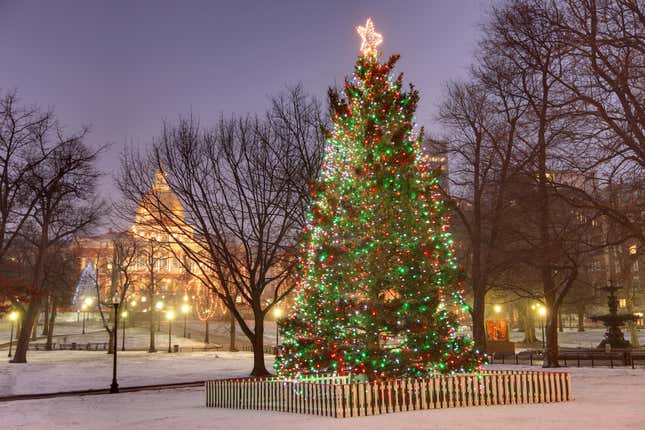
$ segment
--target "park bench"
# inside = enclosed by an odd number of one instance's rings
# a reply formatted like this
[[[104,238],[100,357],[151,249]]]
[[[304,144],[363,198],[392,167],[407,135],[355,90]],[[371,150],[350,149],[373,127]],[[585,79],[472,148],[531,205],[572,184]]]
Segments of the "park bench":
[[[223,349],[223,346],[220,344],[210,344],[209,346],[201,347],[181,347],[179,351],[183,352],[207,351],[212,350],[218,351]]]

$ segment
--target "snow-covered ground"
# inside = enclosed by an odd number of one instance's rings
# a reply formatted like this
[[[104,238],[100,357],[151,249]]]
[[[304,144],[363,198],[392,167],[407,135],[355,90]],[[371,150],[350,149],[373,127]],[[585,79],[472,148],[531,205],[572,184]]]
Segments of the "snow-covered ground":
[[[94,320],[89,320],[86,325],[86,331],[91,334],[81,335],[82,324],[73,319],[68,318],[56,324],[55,333],[56,337],[55,342],[69,343],[74,342],[107,342],[107,334],[98,319],[93,315]],[[579,332],[575,329],[565,328],[564,332],[558,333],[560,347],[572,347],[595,348],[603,338],[605,331],[604,327],[587,328],[585,332]],[[181,318],[173,323],[173,344],[189,347],[197,347],[204,346],[204,323],[196,320],[187,322],[187,332],[190,336],[190,340],[183,337],[183,322]],[[127,326],[126,335],[126,348],[132,348],[143,349],[148,347],[148,328],[140,321],[137,327]],[[228,345],[229,331],[228,322],[218,321],[212,321],[209,326],[210,342]],[[275,344],[275,321],[266,320],[264,338],[267,345]],[[7,320],[0,320],[0,346],[9,341],[10,326]],[[157,332],[157,341],[160,346],[165,343],[167,347],[167,322],[162,320],[161,331]],[[510,335],[511,341],[521,342],[524,336],[522,332],[512,331]],[[248,343],[247,338],[238,326],[236,330],[238,343]],[[640,344],[645,346],[645,329],[640,329],[639,334]],[[536,332],[537,338],[541,339],[541,330],[537,327]],[[629,333],[623,328],[626,340],[630,340]],[[37,342],[41,343],[45,340],[41,338]],[[470,334],[469,330],[465,328],[465,333]],[[254,326],[250,320],[249,325]]]
[[[575,348],[579,347],[586,348],[596,348],[603,338],[606,331],[605,327],[599,327],[597,328],[588,328],[583,332],[579,332],[575,329],[570,329],[566,328],[563,332],[558,332],[558,342],[561,347],[568,347]],[[524,337],[524,333],[512,331],[510,334],[510,340],[516,342],[521,342]],[[641,345],[645,345],[645,330],[641,329],[639,332],[639,340]],[[629,332],[623,326],[623,331],[626,340],[630,340]],[[536,329],[536,336],[541,340],[541,329]]]
[[[67,319],[56,324],[54,332],[54,342],[68,343],[107,342],[108,336],[101,322],[95,316],[86,322],[86,334],[82,335],[82,322]],[[181,318],[173,323],[172,330],[172,343],[187,347],[202,347],[205,333],[204,323],[199,321],[187,321],[187,334],[190,338],[183,338],[184,326]],[[144,349],[148,347],[149,341],[148,326],[140,321],[134,328],[128,321],[126,325],[126,348]],[[210,343],[219,343],[228,346],[229,332],[229,322],[213,321],[209,325]],[[7,345],[10,338],[10,324],[5,320],[0,320],[0,345]],[[266,321],[264,338],[267,345],[275,343],[275,321]],[[168,324],[165,320],[160,325],[161,330],[156,332],[157,345],[168,344]],[[238,343],[248,343],[248,340],[238,325],[236,330]],[[40,335],[42,328],[42,324],[38,331],[39,337],[36,343],[45,343],[45,338]],[[119,329],[119,339],[123,330]],[[253,326],[252,322],[248,323]]]
[[[527,429],[549,430],[554,429],[594,429],[613,430],[645,428],[645,413],[642,402],[645,397],[645,371],[626,369],[584,369],[571,369],[575,401],[564,403],[478,407],[408,412],[369,417],[338,419],[262,411],[216,409],[204,407],[204,393],[202,388],[173,390],[10,402],[0,404],[0,427],[7,430],[28,429],[91,429],[143,429],[147,430],[183,428],[220,430],[228,430],[261,428],[265,430],[301,429],[318,430],[350,429],[354,430],[443,429],[471,428],[480,430]],[[212,365],[221,372],[226,365],[233,369],[248,368],[251,358],[238,355],[234,358],[220,358],[221,365]]]
[[[41,393],[102,388],[110,387],[112,373],[112,356],[104,352],[78,351],[30,351],[27,364],[0,363],[0,395]],[[252,354],[248,352],[205,352],[175,353],[159,352],[155,353],[118,351],[118,381],[121,386],[131,386],[193,381],[234,376],[248,376],[252,368]],[[265,356],[267,369],[272,370],[273,356]]]

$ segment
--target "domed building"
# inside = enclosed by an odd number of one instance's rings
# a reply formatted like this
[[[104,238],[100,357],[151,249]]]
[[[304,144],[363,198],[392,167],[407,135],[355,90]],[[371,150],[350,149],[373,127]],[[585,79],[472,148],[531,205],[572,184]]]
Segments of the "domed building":
[[[81,271],[91,266],[96,274],[101,289],[109,290],[113,275],[111,269],[115,242],[120,241],[127,242],[136,248],[136,254],[128,268],[128,274],[131,280],[131,286],[128,291],[128,303],[138,303],[139,311],[148,312],[159,301],[172,305],[193,292],[200,282],[185,270],[186,264],[190,264],[184,256],[184,252],[177,242],[192,242],[193,229],[184,221],[185,215],[184,209],[177,195],[169,188],[164,171],[158,170],[155,175],[155,179],[150,191],[141,199],[135,211],[134,222],[125,232],[111,232],[79,240],[78,252],[81,260]],[[91,294],[91,291],[84,291],[83,295]],[[105,298],[110,295],[102,294]]]

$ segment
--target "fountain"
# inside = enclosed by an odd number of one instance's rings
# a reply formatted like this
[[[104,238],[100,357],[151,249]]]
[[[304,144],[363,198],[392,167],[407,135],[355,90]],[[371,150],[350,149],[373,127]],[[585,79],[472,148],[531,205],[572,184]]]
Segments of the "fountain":
[[[631,348],[631,344],[625,339],[620,327],[627,322],[637,320],[636,316],[628,314],[623,314],[619,315],[617,312],[618,306],[618,301],[615,292],[621,288],[611,284],[601,288],[609,293],[608,300],[609,314],[593,316],[591,318],[592,321],[602,321],[607,329],[604,338],[598,346],[599,349],[605,349],[608,345],[613,349],[620,349]]]

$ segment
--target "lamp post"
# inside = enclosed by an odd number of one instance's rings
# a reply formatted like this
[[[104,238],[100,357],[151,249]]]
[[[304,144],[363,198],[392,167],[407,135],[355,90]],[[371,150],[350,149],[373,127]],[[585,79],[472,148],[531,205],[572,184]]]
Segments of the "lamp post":
[[[14,325],[18,317],[18,313],[14,311],[9,314],[9,320],[11,321],[10,338],[9,346],[8,357],[12,357],[12,345],[13,341]]]
[[[93,303],[93,299],[90,297],[86,297],[81,307],[83,311],[84,315],[83,316],[83,323],[82,334],[86,334],[86,323],[88,312]]]
[[[545,349],[545,320],[547,312],[547,311],[546,307],[542,306],[541,306],[537,308],[539,315],[542,317],[540,321],[541,322],[541,326],[542,342],[543,349]]]
[[[172,320],[173,320],[175,316],[174,311],[170,310],[166,313],[166,317],[168,321],[169,326],[168,329],[168,353],[171,353],[172,351],[171,345],[172,341]]]
[[[125,310],[121,312],[122,326],[122,346],[121,350],[125,352],[125,344],[126,324],[126,319],[128,315],[128,314],[127,310]]]
[[[181,310],[183,314],[184,317],[183,336],[185,339],[187,335],[186,327],[187,319],[187,315],[190,311],[190,307],[188,304],[184,304],[183,306],[182,304]]]
[[[83,314],[82,321],[82,334],[86,334],[85,333],[86,314],[87,306],[84,302],[81,306],[82,314]]]
[[[273,314],[276,324],[276,348],[279,344],[279,327],[278,322],[283,313],[282,309],[278,307],[277,307],[273,309]]]
[[[113,374],[112,381],[109,392],[112,393],[118,393],[119,391],[117,380],[117,349],[118,318],[119,298],[116,294],[113,298],[112,303],[114,310],[114,315],[113,338]]]

